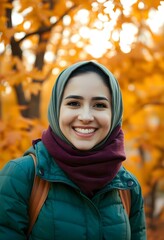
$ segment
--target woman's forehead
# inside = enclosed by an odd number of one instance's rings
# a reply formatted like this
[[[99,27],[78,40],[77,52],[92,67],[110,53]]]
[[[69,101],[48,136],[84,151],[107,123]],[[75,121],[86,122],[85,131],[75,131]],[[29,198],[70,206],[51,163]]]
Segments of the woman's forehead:
[[[92,72],[93,73],[89,72],[91,73],[80,74],[69,79],[69,81],[64,90],[63,96],[62,99],[66,99],[71,96],[76,96],[76,98],[92,100],[95,99],[106,99],[109,101],[111,101],[111,96],[109,88],[105,85],[101,77],[97,74]]]

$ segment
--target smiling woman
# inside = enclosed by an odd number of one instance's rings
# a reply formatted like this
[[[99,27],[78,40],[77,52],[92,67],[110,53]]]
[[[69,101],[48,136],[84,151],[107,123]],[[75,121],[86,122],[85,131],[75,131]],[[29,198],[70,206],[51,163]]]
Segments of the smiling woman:
[[[116,240],[146,240],[145,217],[143,206],[143,200],[140,186],[136,178],[123,167],[122,163],[126,158],[124,150],[124,143],[123,132],[121,127],[122,117],[122,101],[121,92],[117,81],[111,72],[102,65],[92,61],[79,62],[69,67],[60,73],[53,88],[48,111],[49,128],[43,132],[42,138],[33,141],[33,145],[21,158],[11,161],[4,167],[0,173],[0,237],[6,240],[15,239],[26,240],[29,223],[28,211],[29,207],[29,202],[35,171],[32,158],[29,154],[32,153],[36,155],[37,160],[36,173],[38,177],[52,184],[51,185],[48,195],[31,230],[29,238],[32,240],[38,239],[43,240],[57,239],[58,240],[109,240],[107,239]],[[131,205],[130,216],[128,216],[120,197],[119,192],[120,189],[130,191],[131,201]]]

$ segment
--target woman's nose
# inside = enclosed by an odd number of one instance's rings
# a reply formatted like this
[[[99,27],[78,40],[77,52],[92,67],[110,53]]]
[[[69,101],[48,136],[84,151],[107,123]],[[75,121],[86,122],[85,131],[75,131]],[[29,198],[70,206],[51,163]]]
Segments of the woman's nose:
[[[79,120],[87,122],[95,120],[94,119],[94,117],[91,111],[89,110],[91,109],[86,108],[88,109],[84,109],[79,113],[78,118]]]

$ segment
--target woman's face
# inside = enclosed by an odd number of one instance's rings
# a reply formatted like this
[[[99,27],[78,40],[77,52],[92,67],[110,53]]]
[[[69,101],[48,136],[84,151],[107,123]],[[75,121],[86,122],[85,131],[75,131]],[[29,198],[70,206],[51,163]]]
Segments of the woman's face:
[[[91,149],[105,138],[109,131],[111,126],[111,120],[112,116],[111,109],[111,96],[110,92],[108,88],[105,84],[100,76],[96,73],[92,72],[87,72],[74,77],[70,78],[66,86],[64,91],[60,109],[59,125],[61,130],[64,135],[77,149],[86,151]]]

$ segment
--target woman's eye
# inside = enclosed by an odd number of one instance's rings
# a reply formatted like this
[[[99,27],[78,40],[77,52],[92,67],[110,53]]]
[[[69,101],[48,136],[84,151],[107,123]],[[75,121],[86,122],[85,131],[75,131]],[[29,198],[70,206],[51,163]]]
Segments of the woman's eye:
[[[69,106],[76,107],[80,105],[79,102],[73,101],[69,102],[66,104]]]
[[[98,108],[106,108],[107,107],[106,104],[102,103],[99,103],[95,104],[95,107]]]

